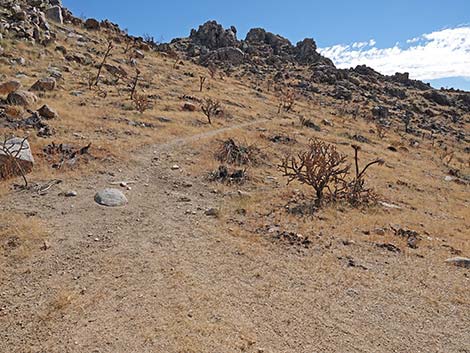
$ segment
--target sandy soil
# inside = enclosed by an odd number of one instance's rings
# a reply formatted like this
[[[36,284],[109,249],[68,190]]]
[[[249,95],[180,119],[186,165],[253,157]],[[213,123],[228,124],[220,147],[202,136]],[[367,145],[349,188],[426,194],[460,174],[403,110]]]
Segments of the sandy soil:
[[[46,223],[50,229],[45,249],[36,248],[21,260],[6,257],[0,270],[0,352],[343,352],[470,352],[470,302],[468,270],[450,268],[441,262],[433,260],[433,249],[426,249],[426,255],[390,252],[370,244],[344,241],[340,235],[326,237],[313,243],[309,249],[288,246],[256,235],[238,235],[222,220],[204,215],[206,209],[222,207],[223,196],[213,192],[213,185],[187,172],[184,166],[189,147],[185,143],[208,137],[202,135],[160,146],[154,146],[140,153],[126,166],[118,165],[94,177],[66,182],[43,196],[22,193],[14,194],[10,202],[1,204],[1,212],[14,212],[32,215]],[[127,192],[129,204],[122,208],[104,208],[92,202],[96,190],[122,180],[137,182]],[[77,190],[78,196],[73,198],[58,197],[59,190]],[[175,164],[183,166],[178,171],[170,168]]]

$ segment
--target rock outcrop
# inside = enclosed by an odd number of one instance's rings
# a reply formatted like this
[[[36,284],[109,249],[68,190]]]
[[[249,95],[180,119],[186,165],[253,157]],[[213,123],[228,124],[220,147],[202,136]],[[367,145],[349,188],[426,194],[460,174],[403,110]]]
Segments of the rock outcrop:
[[[14,137],[5,142],[0,149],[0,179],[4,179],[29,173],[32,169],[34,164],[34,159],[28,142],[26,139]]]
[[[25,107],[29,107],[36,103],[38,99],[36,95],[31,92],[19,90],[12,92],[8,95],[7,100],[8,104],[12,105],[16,105]]]

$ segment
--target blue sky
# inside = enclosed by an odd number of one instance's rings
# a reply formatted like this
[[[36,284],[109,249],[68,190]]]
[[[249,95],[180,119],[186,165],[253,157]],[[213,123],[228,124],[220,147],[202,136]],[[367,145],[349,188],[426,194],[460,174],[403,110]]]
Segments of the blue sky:
[[[176,37],[188,36],[190,30],[210,19],[215,19],[226,27],[233,25],[238,29],[238,37],[242,39],[250,28],[261,27],[284,36],[294,43],[306,37],[313,37],[320,48],[331,53],[328,49],[334,48],[337,55],[334,59],[346,66],[353,57],[360,60],[365,56],[370,66],[377,65],[378,71],[391,70],[393,66],[393,60],[401,60],[398,69],[404,69],[403,60],[416,51],[406,52],[407,48],[425,45],[430,42],[429,49],[439,43],[447,48],[439,54],[446,58],[449,54],[448,40],[463,41],[462,36],[466,36],[467,31],[447,32],[448,38],[436,35],[429,37],[421,36],[457,27],[468,27],[470,32],[470,0],[393,0],[388,1],[370,0],[332,0],[328,1],[300,0],[217,1],[213,0],[192,1],[180,0],[176,1],[128,0],[99,1],[95,0],[63,0],[64,5],[73,11],[75,15],[102,19],[107,18],[136,35],[150,34],[158,40],[168,41]],[[467,74],[466,70],[444,70],[441,66],[439,75],[421,71],[416,76],[437,86],[454,86],[470,90],[470,73],[466,80],[461,76]],[[455,56],[450,51],[450,56],[464,60],[470,57],[470,46],[458,47],[459,55]],[[380,52],[380,60],[376,57],[371,58],[372,54],[377,55],[376,49],[388,49],[396,47],[400,48],[406,53],[396,56],[396,50]],[[385,56],[393,52],[395,54],[392,61],[384,67]],[[353,47],[353,43],[370,43],[374,44],[361,47]],[[456,78],[441,76],[445,75],[460,75]],[[421,41],[409,42],[421,37]],[[455,63],[449,62],[449,66],[455,67]],[[338,45],[345,49],[338,51]],[[426,65],[421,58],[421,65]],[[430,51],[434,57],[436,52]],[[429,67],[436,64],[430,63]]]

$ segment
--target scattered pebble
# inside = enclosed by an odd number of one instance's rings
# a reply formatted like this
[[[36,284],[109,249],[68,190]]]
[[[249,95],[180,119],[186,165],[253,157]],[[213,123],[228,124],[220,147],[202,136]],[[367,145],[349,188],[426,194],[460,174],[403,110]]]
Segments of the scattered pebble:
[[[448,259],[445,262],[449,264],[451,264],[458,267],[469,268],[470,268],[470,258],[459,257],[456,257]]]

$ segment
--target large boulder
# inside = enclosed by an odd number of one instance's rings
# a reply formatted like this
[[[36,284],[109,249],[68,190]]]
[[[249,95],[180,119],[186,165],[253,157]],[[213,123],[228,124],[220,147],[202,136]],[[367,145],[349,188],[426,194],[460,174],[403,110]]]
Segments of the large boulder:
[[[115,207],[127,205],[128,201],[125,195],[121,191],[116,189],[109,188],[97,192],[94,198],[95,202],[101,205],[109,207]]]
[[[63,22],[62,10],[61,7],[56,5],[49,8],[45,11],[45,14],[46,18],[57,23],[58,23],[62,24]]]
[[[30,146],[27,140],[22,138],[13,137],[0,146],[0,179],[4,179],[28,173],[32,170],[34,163],[34,159],[31,152]]]
[[[58,115],[56,111],[55,111],[46,104],[47,105],[43,105],[40,109],[38,109],[39,116],[48,120],[58,118]]]
[[[250,29],[246,36],[245,41],[251,44],[261,44],[265,43],[266,37],[266,32],[267,31],[262,28],[254,28]]]
[[[243,63],[245,58],[245,54],[240,49],[232,47],[228,47],[224,48],[221,48],[215,51],[211,52],[200,60],[204,63],[207,63],[216,61],[233,64],[234,65],[238,65]]]
[[[297,43],[296,48],[296,59],[301,63],[309,64],[310,63],[314,63],[321,59],[321,55],[316,51],[317,47],[315,42],[312,38],[307,38],[302,41]]]
[[[85,28],[89,30],[99,30],[101,26],[100,25],[99,21],[93,18],[90,18],[86,20],[84,24]]]
[[[105,62],[104,67],[105,69],[114,76],[123,77],[127,77],[128,75],[128,73],[120,66],[115,66],[110,64],[106,64]]]
[[[380,74],[372,68],[365,65],[358,65],[352,70],[355,72],[363,76],[371,76],[375,77],[380,76]],[[406,72],[403,77],[403,80],[406,82],[408,79],[408,75]],[[401,79],[399,78],[398,78],[399,80]]]
[[[458,95],[457,100],[462,106],[464,110],[469,111],[470,111],[470,93],[463,93]]]
[[[384,106],[376,106],[372,108],[372,115],[376,118],[380,120],[385,120],[389,118],[390,113],[388,108]]]
[[[16,105],[26,107],[32,106],[33,104],[37,102],[38,99],[36,95],[31,92],[19,90],[12,92],[7,96],[7,100],[8,104],[12,105]]]
[[[409,73],[405,72],[406,73],[396,73],[388,78],[393,82],[402,84],[409,87],[413,87],[417,89],[425,91],[431,89],[431,87],[429,83],[425,83],[421,81],[417,80],[413,80],[409,78]]]
[[[351,90],[346,87],[342,85],[337,85],[333,94],[334,98],[338,99],[347,100],[351,100],[352,98],[352,94]]]
[[[267,31],[261,28],[254,28],[249,31],[246,37],[245,41],[252,45],[257,45],[264,44],[268,45],[273,49],[275,54],[279,54],[282,48],[292,48],[291,42],[287,39],[281,36]]]
[[[452,104],[447,96],[448,95],[442,94],[434,90],[428,92],[425,92],[423,95],[426,99],[433,102],[439,104],[437,105],[448,106]]]
[[[465,268],[470,269],[470,258],[459,257],[456,257],[448,259],[445,262],[452,265]]]
[[[3,95],[7,95],[11,93],[12,92],[16,91],[21,88],[21,84],[19,81],[15,80],[11,80],[0,84],[0,94]]]
[[[231,28],[226,30],[219,24],[215,21],[209,21],[199,27],[198,30],[193,29],[191,32],[190,37],[193,43],[206,47],[211,50],[214,50],[225,47],[232,47],[237,46],[236,28],[232,26]]]
[[[57,84],[55,79],[51,77],[46,77],[48,78],[44,78],[40,79],[34,83],[30,90],[35,91],[51,91],[55,89]]]

